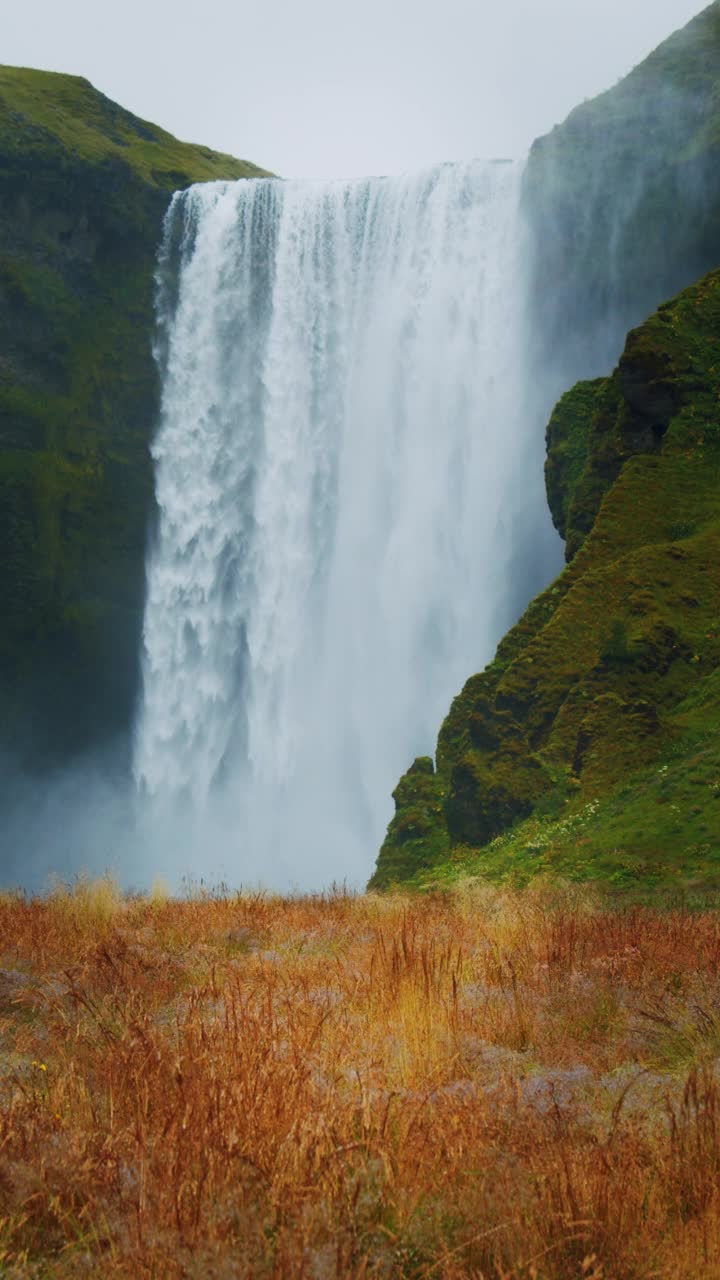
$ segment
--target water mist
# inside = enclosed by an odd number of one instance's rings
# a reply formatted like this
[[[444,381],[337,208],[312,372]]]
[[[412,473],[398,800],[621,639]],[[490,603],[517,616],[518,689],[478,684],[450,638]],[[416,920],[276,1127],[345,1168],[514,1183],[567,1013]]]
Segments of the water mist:
[[[200,872],[208,862],[232,879],[307,888],[342,879],[361,884],[370,871],[391,810],[390,791],[415,754],[431,754],[439,723],[464,680],[487,662],[510,617],[540,583],[524,583],[516,601],[509,573],[524,551],[518,512],[532,506],[524,534],[548,526],[525,387],[525,270],[519,202],[520,165],[479,162],[438,167],[418,176],[325,184],[265,180],[205,184],[176,195],[168,214],[158,270],[158,353],[163,379],[161,419],[154,447],[159,523],[149,563],[144,639],[144,699],[137,727],[135,775],[155,824],[173,820]]]

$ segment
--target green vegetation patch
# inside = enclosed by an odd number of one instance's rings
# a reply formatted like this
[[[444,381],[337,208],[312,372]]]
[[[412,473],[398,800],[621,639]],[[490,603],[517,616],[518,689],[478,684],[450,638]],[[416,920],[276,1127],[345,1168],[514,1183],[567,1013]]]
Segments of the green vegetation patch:
[[[78,77],[6,67],[0,70],[0,541],[4,550],[0,570],[0,720],[3,744],[25,765],[40,767],[118,738],[127,745],[138,689],[147,530],[153,515],[153,475],[149,447],[157,417],[158,379],[152,353],[154,265],[170,192],[198,181],[262,175],[257,167],[183,142],[123,110]]]
[[[119,160],[144,181],[171,191],[192,181],[267,176],[267,172],[248,162],[196,145],[181,142],[157,126],[136,117],[103,95],[84,78],[32,69],[3,66],[0,70],[0,150],[9,150],[25,157],[44,150],[50,145],[61,149],[68,156],[94,165],[114,159]]]
[[[624,886],[636,883],[714,885],[720,878],[720,582],[720,359],[720,271],[682,293],[631,335],[612,378],[582,385],[555,410],[551,434],[557,510],[576,542],[571,562],[557,581],[536,600],[504,640],[487,671],[471,678],[453,705],[439,735],[432,838],[416,838],[411,882],[424,885],[471,874],[523,880],[546,872]],[[395,793],[398,810],[379,858],[374,885],[407,877],[410,859],[397,859],[397,836],[406,820],[406,792],[402,783]],[[445,852],[440,813],[448,836]]]

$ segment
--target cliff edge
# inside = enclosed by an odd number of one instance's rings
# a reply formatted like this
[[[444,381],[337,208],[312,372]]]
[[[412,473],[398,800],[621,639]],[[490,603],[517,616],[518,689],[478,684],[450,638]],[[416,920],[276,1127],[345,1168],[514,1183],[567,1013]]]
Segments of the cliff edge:
[[[538,383],[562,391],[547,428],[546,490],[554,525],[565,540],[568,566],[501,642],[491,666],[468,681],[440,729],[435,758],[418,758],[393,792],[396,808],[370,886],[439,884],[466,873],[523,880],[544,871],[620,884],[720,883],[720,579],[716,570],[720,541],[720,237],[720,4],[717,0],[613,89],[576,109],[565,123],[535,144],[526,171],[524,201],[530,228],[535,371]],[[607,377],[627,329],[631,329],[615,371]]]
[[[146,538],[154,502],[149,444],[156,420],[158,380],[152,354],[154,261],[171,192],[197,181],[261,176],[263,171],[245,162],[182,142],[112,103],[83,78],[0,66],[0,542],[3,552],[0,568],[0,746],[26,767],[39,768],[115,741],[126,755],[138,684]]]

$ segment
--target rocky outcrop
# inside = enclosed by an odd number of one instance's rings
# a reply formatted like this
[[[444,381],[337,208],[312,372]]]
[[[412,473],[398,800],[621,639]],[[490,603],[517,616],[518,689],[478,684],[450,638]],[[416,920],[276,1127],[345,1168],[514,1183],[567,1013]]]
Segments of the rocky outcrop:
[[[418,808],[417,785],[404,780],[394,794],[398,810],[380,854],[372,884],[377,887],[418,874],[418,860],[443,868],[458,862],[477,871],[507,872],[517,854],[524,873],[555,864],[572,873],[613,875],[651,866],[658,877],[712,864],[720,758],[720,576],[717,572],[720,532],[720,271],[684,291],[631,334],[613,376],[574,388],[555,411],[550,431],[553,515],[568,540],[570,564],[501,643],[492,666],[467,682],[439,733],[436,772],[424,766],[434,801],[426,834],[415,820],[412,842],[400,842],[411,808]],[[521,857],[537,838],[544,852],[544,861]],[[578,823],[583,829],[584,850],[578,843]]]
[[[394,793],[397,811],[378,859],[372,886],[466,871],[526,876],[547,866],[573,874],[648,876],[699,867],[707,878],[718,756],[718,576],[714,566],[720,532],[718,502],[717,347],[720,331],[720,252],[720,0],[715,1],[608,93],[582,105],[532,149],[525,176],[524,205],[530,235],[532,364],[538,392],[560,396],[547,429],[546,487],[553,522],[566,543],[567,568],[503,640],[489,669],[469,680],[440,730],[427,831],[415,822],[406,840],[408,814],[417,812],[417,784],[403,780]],[[595,376],[613,366],[628,330],[632,328],[613,376]]]
[[[11,749],[14,759],[36,768],[112,741],[127,743],[137,690],[146,539],[153,508],[153,479],[148,447],[155,424],[158,388],[152,352],[154,258],[171,191],[195,181],[260,174],[254,166],[177,140],[112,103],[81,78],[0,67],[0,546],[0,748]]]

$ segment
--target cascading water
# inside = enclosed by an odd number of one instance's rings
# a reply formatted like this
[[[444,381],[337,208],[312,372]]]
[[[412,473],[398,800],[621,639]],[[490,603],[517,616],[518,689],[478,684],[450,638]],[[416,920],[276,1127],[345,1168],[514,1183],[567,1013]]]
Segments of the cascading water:
[[[514,603],[507,573],[517,546],[508,512],[519,510],[530,445],[523,404],[523,274],[518,165],[479,162],[442,166],[415,177],[320,184],[263,180],[201,185],[174,196],[159,263],[159,355],[163,377],[161,422],[154,448],[160,525],[149,565],[144,640],[144,701],[138,723],[135,774],[154,809],[180,813],[186,838],[232,878],[313,888],[336,879],[359,883],[369,874],[391,810],[389,791],[415,755],[431,753],[438,727],[462,681],[488,661],[515,603],[524,604],[536,582]],[[543,497],[537,485],[537,520],[545,521]]]

